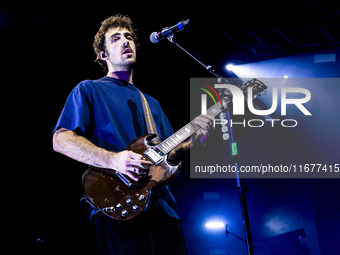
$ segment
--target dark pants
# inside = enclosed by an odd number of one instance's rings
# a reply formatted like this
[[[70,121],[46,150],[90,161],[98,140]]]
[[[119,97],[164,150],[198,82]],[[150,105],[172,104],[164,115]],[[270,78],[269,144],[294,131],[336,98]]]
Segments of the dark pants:
[[[101,213],[95,216],[95,221],[99,243],[100,254],[103,255],[172,255],[187,255],[187,250],[181,221],[167,216],[157,210],[156,206],[151,201],[148,209],[143,213],[131,220],[124,222],[118,222]]]

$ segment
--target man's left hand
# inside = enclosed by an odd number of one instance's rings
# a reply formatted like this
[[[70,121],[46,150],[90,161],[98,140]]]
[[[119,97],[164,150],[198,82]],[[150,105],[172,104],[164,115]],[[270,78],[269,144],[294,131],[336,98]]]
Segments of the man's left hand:
[[[174,164],[178,164],[181,161],[185,159],[188,155],[190,149],[195,143],[200,144],[203,146],[207,140],[209,135],[209,130],[211,129],[214,119],[214,117],[209,115],[200,115],[193,120],[193,123],[201,127],[193,136],[193,137],[186,141],[181,144],[169,153],[168,159],[170,163]]]
[[[213,116],[209,115],[201,115],[197,117],[196,117],[193,122],[197,125],[201,127],[196,133],[193,138],[191,142],[196,143],[196,141],[199,141],[202,145],[203,143],[204,145],[207,140],[209,135],[209,132],[213,124],[214,118]]]

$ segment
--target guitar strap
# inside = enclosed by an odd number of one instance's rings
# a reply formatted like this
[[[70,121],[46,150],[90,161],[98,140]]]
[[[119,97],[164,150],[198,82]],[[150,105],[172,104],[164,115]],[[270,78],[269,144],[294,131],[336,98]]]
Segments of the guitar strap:
[[[139,90],[142,102],[143,107],[144,117],[146,123],[147,129],[149,134],[154,134],[158,135],[151,141],[155,144],[158,144],[160,140],[159,139],[159,135],[157,131],[153,117],[148,103],[145,97],[141,91]]]

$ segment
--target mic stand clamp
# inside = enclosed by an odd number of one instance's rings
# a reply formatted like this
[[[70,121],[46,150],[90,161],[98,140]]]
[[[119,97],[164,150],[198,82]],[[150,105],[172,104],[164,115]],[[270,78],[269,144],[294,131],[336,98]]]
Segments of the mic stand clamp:
[[[174,34],[171,34],[171,35],[167,37],[167,39],[170,43],[175,44],[176,42],[176,40]]]
[[[247,189],[244,183],[244,178],[240,175],[239,170],[241,165],[235,137],[233,127],[230,125],[231,121],[231,108],[226,113],[226,118],[228,122],[229,141],[230,149],[232,155],[232,159],[236,168],[236,179],[237,185],[239,192],[243,222],[246,240],[247,247],[247,251],[248,255],[254,255],[254,253],[251,234],[249,218],[246,200],[245,192]],[[167,38],[169,42],[170,42],[178,47],[186,53],[197,62],[201,65],[208,71],[217,78],[218,83],[222,83],[223,80],[226,84],[230,84],[228,81],[213,70],[211,65],[206,65],[200,61],[186,50],[177,43],[175,39],[174,34],[170,34]]]

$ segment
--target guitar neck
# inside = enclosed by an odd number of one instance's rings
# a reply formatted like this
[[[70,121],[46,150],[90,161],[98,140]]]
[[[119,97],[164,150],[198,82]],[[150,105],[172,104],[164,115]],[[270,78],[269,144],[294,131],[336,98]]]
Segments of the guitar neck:
[[[190,122],[168,138],[158,145],[155,147],[158,149],[165,155],[166,155],[188,138],[200,129],[200,126],[197,125],[192,121]],[[208,109],[207,110],[207,114],[215,117],[225,109],[224,107],[221,107],[221,103],[219,102]]]

